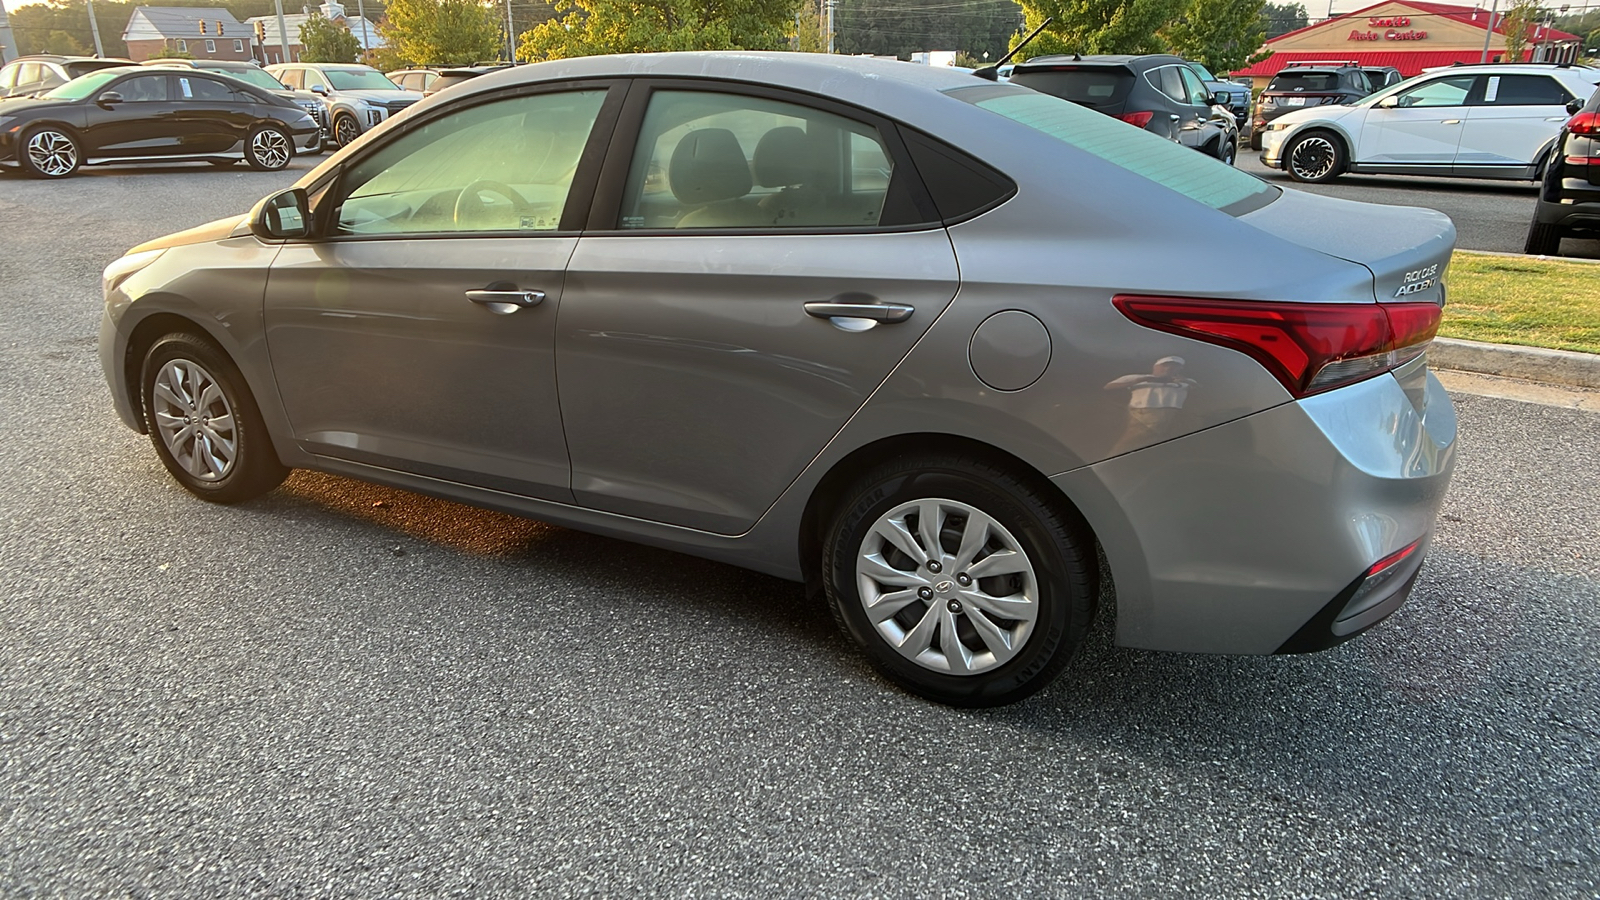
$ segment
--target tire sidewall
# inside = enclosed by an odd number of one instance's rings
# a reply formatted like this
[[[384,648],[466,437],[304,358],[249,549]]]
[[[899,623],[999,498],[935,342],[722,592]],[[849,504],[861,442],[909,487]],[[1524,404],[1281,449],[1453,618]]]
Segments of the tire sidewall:
[[[287,167],[294,157],[293,139],[281,129],[270,125],[261,125],[251,130],[246,142],[245,151],[246,161],[251,168],[263,171],[278,171]],[[286,141],[288,149],[285,160],[281,165],[275,166],[266,165],[257,158],[254,147],[256,136],[267,131],[275,132]]]
[[[1068,564],[1054,530],[1034,504],[993,482],[954,467],[936,466],[878,478],[855,497],[837,521],[827,546],[824,574],[836,617],[881,673],[907,689],[929,699],[956,706],[995,706],[1021,699],[1047,684],[1064,667],[1087,625],[1075,612]],[[856,563],[863,541],[880,516],[907,501],[936,498],[965,502],[997,520],[1021,543],[1032,563],[1039,592],[1039,615],[1021,652],[1006,664],[978,675],[954,676],[928,669],[899,654],[879,633],[865,613],[856,581]]]
[[[179,333],[160,338],[152,344],[141,367],[141,408],[150,438],[162,463],[183,487],[203,499],[220,503],[231,503],[250,499],[274,488],[288,473],[277,457],[261,416],[240,372],[228,357],[208,342],[192,335]],[[219,386],[234,415],[236,438],[236,456],[233,469],[220,480],[207,482],[196,479],[183,469],[168,448],[156,424],[153,385],[161,368],[175,359],[190,360],[206,370]]]
[[[1298,136],[1284,147],[1283,167],[1291,179],[1301,183],[1318,184],[1329,182],[1336,178],[1342,173],[1345,163],[1345,151],[1339,139],[1325,131],[1313,131]],[[1304,178],[1298,175],[1293,167],[1292,160],[1295,151],[1303,142],[1313,138],[1320,138],[1326,140],[1332,148],[1333,156],[1333,163],[1326,174],[1317,178]]]
[[[353,115],[346,113],[340,113],[334,118],[331,130],[335,145],[342,148],[355,140],[361,133],[360,124]],[[353,135],[348,139],[344,139],[341,135],[340,123],[349,122],[353,125]]]
[[[64,128],[48,125],[33,128],[24,133],[18,145],[17,153],[20,166],[25,173],[35,178],[48,179],[58,179],[72,176],[81,168],[83,161],[83,144],[76,135]],[[39,134],[47,131],[59,134],[71,141],[74,151],[74,163],[71,169],[64,173],[52,175],[35,168],[27,152],[28,143]]]

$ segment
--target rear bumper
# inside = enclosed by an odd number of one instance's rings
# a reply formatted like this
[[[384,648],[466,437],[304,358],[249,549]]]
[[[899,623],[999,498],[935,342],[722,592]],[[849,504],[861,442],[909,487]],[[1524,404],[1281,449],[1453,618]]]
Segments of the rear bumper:
[[[1600,184],[1592,184],[1588,178],[1565,177],[1552,184],[1547,182],[1551,189],[1538,200],[1535,210],[1535,220],[1542,224],[1555,225],[1571,229],[1600,230]]]
[[[1456,421],[1452,404],[1435,377],[1417,377],[1410,396],[1393,375],[1384,375],[1054,477],[1093,525],[1107,556],[1117,593],[1117,642],[1127,647],[1194,652],[1265,654],[1329,647],[1380,621],[1405,601],[1416,572],[1404,573],[1352,606],[1350,602],[1360,579],[1372,564],[1418,540],[1422,543],[1408,564],[1420,567],[1454,464]]]

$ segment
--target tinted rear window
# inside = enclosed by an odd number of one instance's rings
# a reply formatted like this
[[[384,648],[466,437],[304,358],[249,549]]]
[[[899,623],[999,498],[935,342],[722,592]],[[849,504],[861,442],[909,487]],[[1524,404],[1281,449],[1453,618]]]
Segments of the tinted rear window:
[[[1286,72],[1274,77],[1265,90],[1270,91],[1307,92],[1335,92],[1340,90],[1340,80],[1338,72]]]
[[[1049,95],[1006,85],[988,85],[948,90],[949,95],[1026,126],[1230,215],[1241,215],[1266,205],[1279,196],[1279,189],[1237,169],[1187,147],[1121,121]]]
[[[1014,70],[1010,83],[1018,84],[1060,98],[1091,107],[1111,106],[1124,101],[1134,82],[1133,72],[1125,68],[1086,67],[1077,69],[1063,68],[1030,71],[1026,70]]]

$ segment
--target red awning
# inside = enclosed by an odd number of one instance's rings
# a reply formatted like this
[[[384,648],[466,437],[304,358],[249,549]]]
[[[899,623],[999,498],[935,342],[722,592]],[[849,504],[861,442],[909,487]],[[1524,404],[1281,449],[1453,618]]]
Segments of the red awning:
[[[1235,76],[1266,77],[1275,75],[1289,63],[1318,61],[1353,62],[1362,66],[1391,66],[1397,68],[1405,78],[1421,74],[1425,69],[1451,65],[1458,62],[1464,64],[1478,64],[1482,56],[1481,48],[1443,51],[1334,52],[1330,51],[1304,52],[1276,52],[1264,60],[1248,68],[1234,72]],[[1493,60],[1497,53],[1492,47],[1488,59]]]

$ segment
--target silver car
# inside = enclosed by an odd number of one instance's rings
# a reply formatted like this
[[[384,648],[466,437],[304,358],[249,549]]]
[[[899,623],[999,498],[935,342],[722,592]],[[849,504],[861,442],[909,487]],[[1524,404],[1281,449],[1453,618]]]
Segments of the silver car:
[[[836,619],[886,676],[912,692],[952,705],[1014,702],[1046,685],[1069,663],[1104,595],[1124,647],[1265,655],[1328,648],[1391,614],[1412,590],[1454,462],[1455,411],[1425,361],[1438,321],[1455,229],[1443,215],[1286,192],[1163,139],[1051,96],[938,68],[813,54],[713,53],[583,58],[525,66],[479,77],[377,127],[253,211],[142,245],[106,269],[101,357],[117,410],[188,490],[215,502],[250,500],[300,466],[361,478],[669,548],[793,579],[827,593]],[[1215,262],[1247,240],[1263,264],[1235,271]]]

